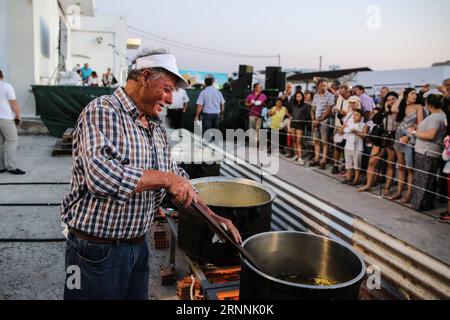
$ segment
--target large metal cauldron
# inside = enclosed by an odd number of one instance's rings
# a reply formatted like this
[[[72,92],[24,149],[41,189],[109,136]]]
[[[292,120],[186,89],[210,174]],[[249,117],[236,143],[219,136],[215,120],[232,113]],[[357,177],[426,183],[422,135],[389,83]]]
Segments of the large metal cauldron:
[[[242,237],[246,239],[256,234],[271,231],[271,221],[272,205],[275,195],[266,187],[258,183],[248,180],[217,177],[192,180],[192,182],[202,198],[215,213],[231,220],[241,233]],[[239,256],[237,250],[227,243],[213,243],[214,234],[207,223],[197,213],[189,209],[181,211],[179,216],[178,239],[179,247],[190,257],[201,263],[209,263],[217,265],[239,264]]]
[[[241,258],[242,271],[241,275],[240,300],[358,300],[360,288],[365,276],[366,268],[363,259],[348,246],[327,238],[306,233],[292,232],[272,232],[254,236],[244,242],[244,246],[256,259],[263,269],[263,273],[257,270],[247,262]],[[282,275],[305,275],[311,277],[318,277],[332,281],[335,285],[330,286],[304,285],[281,280],[279,278],[287,279]]]

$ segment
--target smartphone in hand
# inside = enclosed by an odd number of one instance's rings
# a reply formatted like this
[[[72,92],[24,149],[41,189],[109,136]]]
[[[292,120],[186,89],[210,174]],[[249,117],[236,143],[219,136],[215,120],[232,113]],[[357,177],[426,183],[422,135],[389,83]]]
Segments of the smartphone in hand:
[[[15,124],[18,125],[22,124],[21,123],[21,119],[16,118],[15,120]]]

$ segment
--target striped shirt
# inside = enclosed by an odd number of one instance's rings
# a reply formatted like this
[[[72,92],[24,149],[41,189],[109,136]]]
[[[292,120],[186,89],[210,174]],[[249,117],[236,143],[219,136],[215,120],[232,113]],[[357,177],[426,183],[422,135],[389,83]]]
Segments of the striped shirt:
[[[73,138],[73,163],[70,193],[64,199],[61,206],[62,221],[72,228],[96,237],[107,239],[131,239],[144,235],[148,230],[154,214],[161,204],[166,194],[166,190],[147,191],[139,193],[134,192],[145,170],[156,170],[174,173],[188,178],[187,174],[177,166],[173,160],[167,134],[159,119],[148,119],[149,127],[145,127],[139,119],[139,114],[135,105],[122,88],[118,88],[112,96],[103,96],[92,101],[83,111],[77,123]]]

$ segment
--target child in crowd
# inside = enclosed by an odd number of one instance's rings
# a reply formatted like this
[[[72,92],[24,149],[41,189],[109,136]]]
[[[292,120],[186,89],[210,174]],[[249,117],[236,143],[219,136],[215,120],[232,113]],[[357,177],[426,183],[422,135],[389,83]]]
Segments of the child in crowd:
[[[346,178],[342,183],[354,186],[359,185],[360,180],[362,153],[364,149],[364,131],[365,125],[363,121],[363,114],[362,110],[358,109],[353,112],[353,121],[348,122],[343,129],[345,136],[346,142],[345,149],[346,169],[347,173]]]

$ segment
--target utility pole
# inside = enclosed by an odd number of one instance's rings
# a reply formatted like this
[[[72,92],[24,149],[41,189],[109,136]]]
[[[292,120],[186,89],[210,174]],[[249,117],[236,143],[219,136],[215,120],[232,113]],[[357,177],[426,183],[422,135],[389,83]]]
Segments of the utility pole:
[[[322,70],[322,66],[323,58],[321,55],[319,58],[320,63],[319,61],[319,72],[323,71]]]
[[[281,67],[281,54],[279,54],[278,57],[278,66]]]

